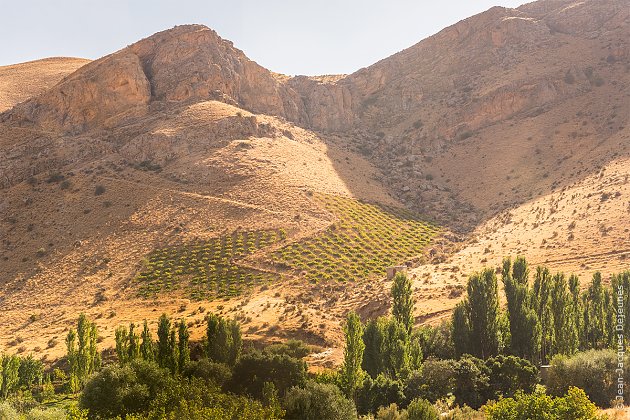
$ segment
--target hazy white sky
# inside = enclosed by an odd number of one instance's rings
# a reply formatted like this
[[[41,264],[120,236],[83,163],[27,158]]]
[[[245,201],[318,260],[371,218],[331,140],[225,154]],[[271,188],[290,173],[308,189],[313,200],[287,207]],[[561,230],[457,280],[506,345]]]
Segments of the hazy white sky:
[[[0,66],[51,56],[69,56],[96,58],[117,50],[135,41],[178,24],[199,23],[215,29],[222,37],[230,40],[249,57],[271,70],[282,73],[307,75],[349,73],[371,64],[413,44],[462,19],[495,6],[516,7],[527,0],[324,0],[310,1],[288,0],[135,0],[0,0]]]

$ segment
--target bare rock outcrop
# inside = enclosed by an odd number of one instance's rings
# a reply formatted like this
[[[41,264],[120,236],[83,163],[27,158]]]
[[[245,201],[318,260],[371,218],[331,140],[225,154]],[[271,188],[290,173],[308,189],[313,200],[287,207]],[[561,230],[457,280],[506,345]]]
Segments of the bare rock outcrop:
[[[138,56],[125,49],[104,58],[87,64],[63,80],[52,89],[17,106],[0,117],[3,120],[19,122],[23,124],[34,124],[47,131],[61,131],[71,133],[77,133],[93,128],[105,128],[115,125],[122,117],[145,115],[151,95],[150,84],[144,73]]]

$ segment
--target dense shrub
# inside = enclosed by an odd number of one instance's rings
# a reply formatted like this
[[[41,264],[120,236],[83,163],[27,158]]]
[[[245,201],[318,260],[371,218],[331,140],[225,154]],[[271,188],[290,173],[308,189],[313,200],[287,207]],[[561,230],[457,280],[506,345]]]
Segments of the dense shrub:
[[[257,352],[253,352],[248,354],[243,355],[235,366],[232,373],[232,378],[226,386],[227,390],[240,394],[247,394],[258,399],[262,397],[263,386],[265,382],[272,382],[281,396],[291,387],[296,386],[302,386],[306,379],[306,364],[303,360],[294,358],[287,355],[280,355]]]
[[[353,402],[347,399],[336,386],[329,384],[322,384],[308,380],[304,388],[296,387],[291,388],[287,393],[284,399],[284,407],[286,411],[286,419],[297,420],[353,420],[357,417],[355,408]]]
[[[197,361],[192,361],[187,364],[183,371],[183,376],[190,378],[199,378],[204,380],[208,383],[212,383],[218,386],[222,386],[230,380],[232,375],[231,368],[227,365],[220,363],[213,362],[208,359],[202,359]]]
[[[417,394],[410,392],[408,396],[417,395],[434,402],[441,398],[447,397],[449,393],[453,393],[455,389],[456,371],[457,365],[456,361],[451,359],[441,360],[430,358],[425,361],[422,369],[422,373],[419,380],[421,386]]]
[[[284,354],[296,358],[302,358],[313,352],[312,351],[311,347],[306,344],[300,340],[289,340],[285,343],[273,344],[265,347],[264,351],[271,354],[277,354],[281,355]]]
[[[455,362],[455,386],[453,394],[456,399],[456,403],[460,405],[467,405],[474,408],[478,408],[486,401],[485,397],[488,391],[489,377],[490,372],[483,360],[465,354],[459,361]]]
[[[80,406],[89,410],[91,416],[99,418],[108,418],[146,411],[151,403],[163,389],[170,387],[173,381],[167,370],[160,368],[153,363],[140,360],[136,360],[124,366],[111,365],[105,368],[90,379],[87,383],[79,399]]]
[[[407,420],[436,420],[439,418],[437,410],[433,406],[430,402],[424,399],[414,399],[407,408]]]
[[[519,389],[527,393],[532,393],[538,381],[538,370],[532,363],[525,359],[514,356],[508,356],[500,355],[486,360],[486,365],[489,370],[489,398],[506,397],[513,397]]]
[[[195,378],[191,380],[173,381],[158,393],[145,413],[131,418],[135,419],[200,420],[249,419],[253,420],[274,419],[279,418],[274,408],[263,407],[262,403],[255,401],[243,396],[238,396],[222,393],[219,388],[213,385],[208,385],[201,379]],[[130,420],[129,416],[125,419]]]
[[[391,379],[383,375],[379,375],[376,379],[372,379],[369,375],[365,376],[362,386],[356,390],[356,403],[357,409],[360,414],[376,413],[379,407],[387,406],[394,403],[398,406],[405,406],[405,400],[404,387],[401,381]]]
[[[600,407],[608,407],[615,396],[617,389],[617,375],[615,371],[617,367],[617,353],[612,350],[592,350],[583,352],[570,357],[564,356],[557,356],[552,359],[546,382],[547,388],[550,394],[556,396],[564,395],[571,386],[582,388],[592,401]],[[630,396],[626,392],[625,401]]]
[[[503,399],[497,402],[486,405],[485,409],[488,420],[511,420],[552,419],[592,420],[599,419],[596,406],[589,400],[584,391],[578,388],[571,387],[565,396],[561,397],[552,397],[542,392],[537,392],[530,394],[518,393],[515,398],[511,398]]]

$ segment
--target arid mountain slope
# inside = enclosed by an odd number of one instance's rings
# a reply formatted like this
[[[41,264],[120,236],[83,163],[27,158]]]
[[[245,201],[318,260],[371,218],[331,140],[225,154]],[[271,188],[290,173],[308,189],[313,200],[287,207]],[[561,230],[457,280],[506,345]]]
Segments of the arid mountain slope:
[[[23,101],[48,89],[54,85],[67,75],[89,62],[89,60],[78,58],[55,57],[25,63],[5,66],[0,66],[0,112],[4,111]]]
[[[506,255],[524,255],[534,262],[587,276],[596,268],[606,275],[628,266],[630,247],[630,183],[630,86],[629,11],[623,0],[560,1],[544,0],[513,9],[496,7],[458,23],[401,52],[348,76],[288,77],[267,71],[204,25],[185,25],[161,32],[79,68],[51,87],[52,78],[34,78],[28,92],[6,96],[6,107],[34,95],[0,115],[0,226],[2,270],[0,274],[0,348],[13,346],[56,356],[62,354],[62,333],[81,310],[96,318],[108,346],[116,324],[176,311],[199,323],[207,309],[238,317],[246,324],[247,338],[265,340],[294,335],[325,346],[335,346],[340,336],[339,320],[350,307],[367,317],[385,313],[388,282],[371,281],[352,284],[306,281],[309,265],[297,270],[275,260],[308,239],[322,248],[306,249],[317,266],[331,254],[344,254],[336,232],[347,222],[321,204],[321,197],[338,196],[396,207],[405,205],[423,218],[440,222],[442,236],[424,250],[394,260],[413,262],[419,323],[445,317],[459,297],[467,274],[485,264],[496,264]],[[279,277],[273,284],[253,287],[243,296],[199,303],[170,283],[170,272],[159,272],[168,288],[155,295],[140,297],[138,277],[155,249],[173,250],[237,232],[279,230],[289,236],[241,262],[243,267]],[[0,86],[13,85],[11,74],[0,69]],[[352,265],[351,255],[342,255],[342,265]],[[358,247],[352,252],[363,255],[370,249]],[[390,238],[373,238],[381,246]],[[369,273],[373,281],[384,273]]]

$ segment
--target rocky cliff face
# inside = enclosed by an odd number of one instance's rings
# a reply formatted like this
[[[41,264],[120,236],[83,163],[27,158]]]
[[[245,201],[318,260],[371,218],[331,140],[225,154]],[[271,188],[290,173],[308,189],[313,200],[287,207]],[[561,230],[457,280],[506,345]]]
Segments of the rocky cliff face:
[[[532,139],[527,121],[544,115],[547,126],[539,141],[552,140],[557,127],[576,118],[568,113],[569,105],[583,101],[587,108],[609,92],[619,102],[630,89],[628,62],[630,55],[630,11],[625,0],[544,0],[513,9],[496,7],[460,22],[384,60],[346,76],[313,77],[276,75],[248,59],[242,52],[208,28],[198,25],[179,26],[156,34],[80,68],[51,89],[0,115],[8,130],[32,129],[43,133],[35,143],[46,144],[46,136],[80,135],[90,137],[90,142],[106,148],[113,140],[120,150],[137,150],[131,155],[168,159],[169,154],[150,150],[181,140],[176,136],[148,130],[142,133],[143,121],[208,100],[220,101],[257,114],[276,115],[303,127],[346,139],[351,148],[368,156],[386,175],[384,180],[401,200],[439,218],[455,207],[468,208],[450,182],[454,178],[444,174],[442,181],[432,178],[445,170],[431,161],[450,154],[471,137],[478,140],[507,131],[509,127],[523,125],[515,142]],[[15,158],[4,166],[4,185],[19,182],[28,167],[15,171]],[[591,136],[610,136],[607,124],[593,110]],[[129,126],[140,127],[133,133],[122,132],[112,137],[110,130]],[[501,208],[507,202],[501,195],[492,205]],[[536,182],[531,181],[526,194],[533,194]],[[522,190],[514,189],[514,194],[524,195]],[[485,165],[480,155],[478,165]]]
[[[78,70],[49,91],[16,107],[2,116],[2,120],[23,124],[34,124],[44,129],[74,134],[97,128],[107,128],[133,117],[145,115],[150,109],[212,99],[232,104],[257,113],[282,116],[305,125],[308,120],[301,99],[296,92],[269,71],[250,60],[230,42],[222,39],[213,31],[201,25],[186,25],[158,33],[111,55],[101,58]]]
[[[28,101],[17,106],[3,115],[1,119],[27,124],[33,123],[47,131],[59,131],[78,133],[90,128],[99,127],[105,128],[113,123],[112,118],[124,115],[141,115],[146,113],[151,96],[150,84],[145,75],[138,57],[125,49],[108,57],[88,64],[66,78],[52,89]]]
[[[629,10],[623,0],[594,0],[579,2],[561,0],[537,2],[514,9],[496,7],[455,24],[407,49],[353,74],[333,80],[300,76],[292,78],[275,75],[249,59],[230,42],[222,39],[213,31],[201,25],[180,26],[156,34],[82,68],[50,91],[18,107],[2,119],[33,122],[47,128],[78,132],[146,112],[148,105],[155,103],[171,105],[186,102],[213,99],[239,106],[252,112],[280,116],[301,125],[324,131],[346,131],[361,127],[371,129],[400,131],[402,127],[422,119],[425,134],[450,139],[526,110],[539,107],[570,95],[586,85],[567,86],[563,81],[568,72],[580,73],[585,54],[595,59],[602,47],[611,60],[628,60]],[[580,42],[581,56],[566,54]],[[604,46],[593,40],[605,40]]]

